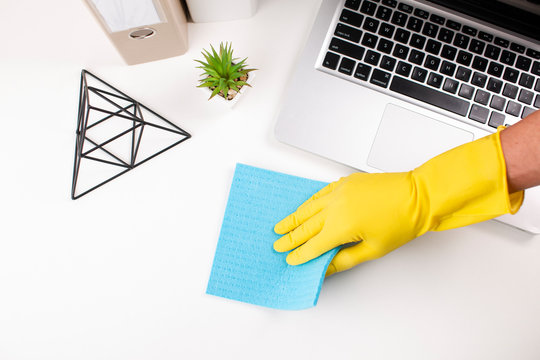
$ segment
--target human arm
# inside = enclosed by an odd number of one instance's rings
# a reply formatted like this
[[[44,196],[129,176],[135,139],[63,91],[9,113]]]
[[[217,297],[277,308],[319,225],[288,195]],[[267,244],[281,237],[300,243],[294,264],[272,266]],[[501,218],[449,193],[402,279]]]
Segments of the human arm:
[[[380,257],[428,231],[437,231],[459,227],[493,218],[506,213],[515,213],[521,205],[524,194],[518,190],[540,183],[538,168],[532,169],[540,158],[538,120],[538,111],[516,125],[481,139],[459,146],[428,161],[410,172],[378,174],[355,173],[328,185],[275,226],[275,231],[283,236],[274,243],[274,250],[282,252],[293,250],[287,257],[287,262],[292,265],[302,264],[335,247],[347,244],[355,244],[339,251],[330,265],[327,274],[347,269],[360,263]],[[528,167],[524,167],[519,163],[522,151],[529,151]],[[527,142],[521,139],[527,135]]]
[[[502,131],[500,135],[502,148],[506,164],[509,191],[513,192],[540,185],[540,109],[514,125]]]

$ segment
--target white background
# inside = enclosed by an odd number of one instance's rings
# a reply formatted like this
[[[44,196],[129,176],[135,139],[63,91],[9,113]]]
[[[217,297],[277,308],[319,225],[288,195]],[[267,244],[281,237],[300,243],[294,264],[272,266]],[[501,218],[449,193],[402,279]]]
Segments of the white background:
[[[320,3],[312,0],[262,0],[254,18],[233,22],[189,25],[189,52],[183,56],[135,66],[126,66],[81,1],[62,0],[40,1],[0,0],[0,23],[2,27],[0,63],[0,359],[162,359],[306,359],[540,359],[540,238],[492,221],[442,233],[429,233],[383,258],[326,279],[316,308],[294,312],[272,310],[207,295],[205,291],[235,163],[239,162],[314,179],[332,181],[354,170],[277,142],[273,136],[276,109],[289,74]],[[193,138],[79,200],[71,201],[70,194],[80,71],[86,68],[191,133]],[[216,102],[206,102],[206,95],[195,87],[199,72],[193,59],[199,58],[202,47],[232,40],[236,56],[248,57],[248,63],[258,69],[253,88],[231,109]]]

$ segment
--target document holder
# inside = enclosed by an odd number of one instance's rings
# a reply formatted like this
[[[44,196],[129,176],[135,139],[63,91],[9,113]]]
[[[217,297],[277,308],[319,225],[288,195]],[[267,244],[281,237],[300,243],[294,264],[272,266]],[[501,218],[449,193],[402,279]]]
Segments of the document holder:
[[[83,0],[98,21],[103,30],[117,49],[127,64],[131,65],[181,55],[185,53],[188,47],[187,26],[186,16],[180,0]]]
[[[81,78],[74,164],[71,196],[74,200],[83,196],[190,138],[190,134],[127,95],[123,93],[87,71],[83,69]]]

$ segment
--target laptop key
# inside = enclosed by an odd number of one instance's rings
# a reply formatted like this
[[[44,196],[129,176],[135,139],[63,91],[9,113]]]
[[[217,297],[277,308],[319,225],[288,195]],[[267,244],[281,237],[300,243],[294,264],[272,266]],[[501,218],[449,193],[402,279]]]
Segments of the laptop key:
[[[424,55],[425,57],[424,53],[414,49],[413,48],[409,56],[409,61],[415,64],[420,65],[423,63]]]
[[[399,11],[395,11],[393,15],[391,20],[392,24],[400,26],[405,26],[406,23],[409,16],[404,13]]]
[[[463,49],[467,49],[470,39],[469,37],[463,34],[457,34],[455,38],[453,43],[454,45]]]
[[[358,63],[354,75],[354,77],[364,81],[367,81],[372,68],[370,66],[360,63]]]
[[[540,59],[540,51],[534,50],[530,48],[529,47],[526,51],[526,55],[535,59]]]
[[[521,110],[521,105],[517,103],[509,100],[506,109],[506,113],[512,115],[516,117],[519,117]]]
[[[393,71],[396,63],[396,61],[394,58],[384,55],[381,61],[380,68],[390,71]]]
[[[503,65],[495,62],[491,61],[487,70],[488,74],[498,77],[501,77],[504,67]]]
[[[536,111],[535,110],[535,109],[528,107],[525,106],[522,113],[521,118],[525,118],[526,117]]]
[[[519,101],[528,105],[530,105],[532,102],[534,95],[534,93],[530,91],[523,89],[522,89],[519,95],[518,99]]]
[[[531,59],[525,57],[520,55],[517,60],[515,66],[519,69],[526,71],[529,71],[532,61]]]
[[[370,80],[370,83],[374,84],[381,87],[385,88],[388,86],[391,76],[391,74],[387,72],[383,71],[379,69],[374,69]]]
[[[477,29],[470,27],[466,25],[464,25],[462,30],[464,33],[469,35],[473,37],[476,36],[477,32]]]
[[[439,27],[439,26],[429,22],[426,22],[423,28],[422,34],[433,38],[435,37],[438,31]]]
[[[471,100],[474,92],[474,88],[471,86],[466,84],[462,84],[460,89],[458,95],[462,97]]]
[[[498,45],[499,46],[506,48],[508,48],[508,47],[510,43],[508,40],[498,37],[495,37],[494,44]]]
[[[465,82],[468,82],[471,76],[472,71],[470,69],[460,66],[459,66],[457,70],[456,75],[455,77],[459,80],[461,80]]]
[[[356,27],[360,27],[364,18],[364,16],[358,13],[345,9],[342,12],[339,20],[344,23],[355,26]]]
[[[540,62],[536,61],[533,64],[531,72],[532,73],[535,75],[540,76]]]
[[[514,85],[508,84],[507,83],[504,87],[503,92],[502,94],[507,97],[513,99],[515,99],[517,95],[518,91],[518,87]]]
[[[498,128],[500,126],[504,125],[505,117],[505,115],[503,114],[492,111],[488,124],[490,126],[494,128]]]
[[[377,5],[375,3],[368,1],[363,1],[360,11],[361,12],[368,15],[374,15]]]
[[[411,71],[412,67],[412,65],[402,61],[399,61],[396,68],[396,73],[405,77],[408,77]]]
[[[381,38],[377,47],[377,51],[378,50],[384,53],[389,54],[391,53],[392,49],[394,43],[391,41],[384,38]]]
[[[494,60],[498,60],[501,50],[499,47],[494,46],[490,44],[488,44],[485,51],[484,56]]]
[[[537,95],[535,100],[534,105],[536,108],[540,108],[540,94],[538,95]]]
[[[472,60],[473,56],[471,53],[461,50],[460,50],[457,55],[456,60],[457,63],[467,66],[469,66]]]
[[[519,82],[519,83],[521,86],[531,89],[534,83],[534,77],[531,75],[524,73],[522,73]]]
[[[446,26],[452,29],[459,31],[461,27],[461,24],[455,21],[449,19],[446,23]]]
[[[540,78],[538,78],[536,82],[535,90],[536,92],[540,92]]]
[[[414,15],[424,19],[428,19],[429,15],[429,13],[427,11],[417,8],[414,11]]]
[[[363,29],[371,32],[376,33],[380,22],[377,20],[373,18],[369,17],[367,17],[364,22]]]
[[[339,62],[340,56],[336,54],[331,52],[327,52],[324,59],[322,64],[323,66],[331,69],[334,70],[337,68]]]
[[[489,115],[489,109],[478,105],[477,104],[473,104],[471,108],[471,110],[469,114],[469,118],[476,121],[481,123],[484,124],[486,123]]]
[[[360,0],[347,0],[345,3],[345,7],[355,10],[358,10],[360,5]]]
[[[456,65],[452,63],[445,60],[442,64],[439,71],[443,74],[449,76],[453,76],[456,68]]]
[[[490,95],[488,92],[484,91],[479,89],[480,90],[477,90],[474,100],[474,101],[479,103],[483,105],[487,105],[489,101]]]
[[[389,6],[393,8],[395,8],[397,5],[397,1],[395,0],[382,0],[382,4]]]
[[[444,25],[446,19],[438,15],[434,14],[433,13],[430,17],[430,21],[431,21],[440,25]]]
[[[504,64],[512,66],[514,63],[516,58],[516,54],[507,50],[503,50],[500,60]]]
[[[425,37],[417,34],[413,34],[410,41],[410,46],[420,49],[423,49],[426,39]]]
[[[401,59],[405,60],[407,57],[409,50],[409,48],[405,46],[400,44],[396,44],[394,48],[393,55],[394,56]]]
[[[525,51],[525,46],[519,44],[513,43],[510,44],[510,49],[513,51],[523,54]]]
[[[393,34],[394,34],[395,28],[394,26],[386,23],[382,23],[379,29],[379,30],[378,34],[385,37],[390,38],[392,38]]]
[[[329,49],[336,52],[353,58],[357,60],[361,60],[364,54],[365,49],[359,46],[355,45],[351,43],[337,38],[333,38],[330,44]]]
[[[368,63],[369,64],[377,66],[380,59],[380,54],[374,51],[370,50],[368,50],[364,58],[364,62]]]
[[[470,46],[469,45],[469,50],[474,53],[479,54],[483,54],[484,49],[486,44],[485,43],[481,41],[476,39],[472,39]]]
[[[398,9],[407,13],[412,13],[413,9],[413,7],[409,5],[403,3],[399,3],[398,8]]]
[[[412,79],[420,82],[424,82],[427,76],[427,70],[419,67],[415,67],[413,70],[412,76],[411,77]]]
[[[488,60],[479,56],[475,56],[472,65],[472,67],[477,70],[481,71],[485,71],[486,68],[488,63]]]
[[[375,46],[377,42],[378,39],[377,36],[366,32],[362,40],[361,44],[367,47],[371,48],[375,48]]]
[[[453,31],[446,28],[441,28],[441,29],[438,36],[438,40],[448,43],[451,43],[454,35],[454,33]]]
[[[449,60],[454,60],[455,56],[456,58],[457,49],[454,47],[446,45],[444,45],[442,50],[441,51],[441,57],[442,57]]]
[[[513,83],[516,83],[518,79],[519,75],[519,71],[515,69],[508,67],[505,70],[503,77],[504,80],[509,81]]]
[[[390,90],[413,98],[440,108],[457,114],[463,116],[467,115],[469,107],[469,102],[451,95],[442,92],[418,83],[396,76],[395,75],[390,85]]]
[[[440,56],[446,59],[453,61],[455,58],[457,51],[458,50],[454,47],[448,45],[444,45],[442,50]]]
[[[395,40],[404,44],[407,44],[411,34],[409,31],[399,28],[398,28],[394,37],[394,41]]]
[[[448,92],[454,94],[456,93],[459,85],[459,82],[455,80],[450,78],[446,78],[444,82],[443,89],[443,90]]]
[[[336,29],[334,33],[335,36],[343,38],[353,42],[358,43],[360,40],[362,35],[362,31],[352,27],[339,23],[338,22]]]
[[[478,36],[479,38],[488,42],[491,42],[493,39],[493,35],[490,34],[482,31],[480,31]]]
[[[487,85],[486,89],[497,94],[502,90],[503,83],[501,80],[493,78],[490,78]]]
[[[344,57],[343,57],[339,66],[338,71],[347,75],[352,75],[353,73],[356,62],[354,60]]]
[[[423,20],[419,19],[420,18],[413,17],[411,16],[407,24],[407,29],[417,32],[419,32],[421,29],[423,25]]]
[[[427,42],[425,49],[426,52],[436,55],[438,55],[442,45],[442,43],[432,39],[429,39]]]
[[[390,20],[392,14],[392,10],[390,8],[383,6],[379,6],[376,13],[376,18],[386,21]]]
[[[431,55],[428,55],[424,64],[424,68],[425,67],[429,69],[434,70],[436,71],[438,68],[440,63],[440,59]]]
[[[482,73],[475,72],[473,75],[471,82],[472,84],[481,88],[483,88],[485,85],[487,81],[487,76],[484,74],[480,74]]]
[[[438,88],[440,88],[441,84],[443,80],[443,76],[439,74],[431,72],[429,75],[427,82],[428,85]]]
[[[495,95],[492,98],[490,105],[490,107],[491,107],[497,110],[502,111],[506,102],[506,100],[502,97]]]

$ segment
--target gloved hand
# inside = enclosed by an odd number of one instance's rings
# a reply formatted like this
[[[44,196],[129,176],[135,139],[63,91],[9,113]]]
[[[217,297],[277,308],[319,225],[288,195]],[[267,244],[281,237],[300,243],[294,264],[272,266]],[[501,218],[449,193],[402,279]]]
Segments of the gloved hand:
[[[328,185],[314,195],[291,214],[275,225],[275,232],[284,235],[274,243],[274,249],[280,253],[296,249],[287,255],[286,261],[292,265],[302,264],[338,246],[351,243],[358,244],[341,249],[328,267],[327,275],[348,269],[360,263],[380,257],[428,231],[438,231],[459,227],[493,218],[503,214],[517,212],[523,200],[523,191],[509,195],[506,177],[506,169],[500,143],[499,132],[450,150],[428,161],[412,171],[400,173],[354,173]]]

